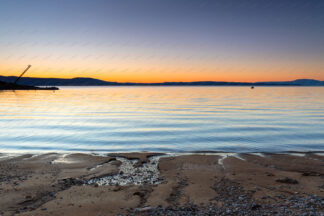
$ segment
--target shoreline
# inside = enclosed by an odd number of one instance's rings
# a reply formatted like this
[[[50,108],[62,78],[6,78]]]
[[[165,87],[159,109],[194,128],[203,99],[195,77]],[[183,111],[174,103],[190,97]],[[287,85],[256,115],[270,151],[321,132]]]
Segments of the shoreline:
[[[184,155],[197,154],[201,155],[210,154],[324,154],[324,151],[320,150],[298,151],[290,151],[292,150],[284,151],[219,151],[208,150],[204,151],[104,151],[100,152],[88,151],[89,152],[81,151],[22,151],[17,153],[17,150],[16,152],[12,151],[0,151],[0,157],[6,155],[20,156],[23,155],[34,155],[57,154],[66,155],[75,154],[79,154],[99,156],[103,156],[119,154],[152,154],[175,155]]]
[[[7,91],[24,90],[55,90],[59,90],[59,88],[53,86],[51,87],[40,87],[29,85],[22,85],[14,83],[8,82],[6,82],[0,81],[0,91]]]
[[[248,153],[214,152],[167,153],[151,152],[93,154],[76,153],[18,154],[9,156],[5,153],[0,153],[0,215],[141,215],[220,215],[269,215],[278,214],[293,215],[308,214],[319,215],[324,214],[324,151],[308,152],[286,152],[274,153],[258,152]]]

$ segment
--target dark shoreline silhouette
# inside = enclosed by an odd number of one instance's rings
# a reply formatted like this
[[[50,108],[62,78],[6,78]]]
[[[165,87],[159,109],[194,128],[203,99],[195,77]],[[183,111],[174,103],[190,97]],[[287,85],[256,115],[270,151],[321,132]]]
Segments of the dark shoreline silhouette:
[[[102,80],[90,78],[74,78],[70,79],[52,78],[40,78],[22,77],[19,82],[21,85],[32,86],[324,86],[324,81],[320,81],[311,79],[298,79],[293,81],[267,82],[227,82],[207,81],[185,82],[173,82],[151,83],[138,83],[128,82],[124,83],[104,81]],[[18,77],[12,76],[7,77],[5,76],[0,76],[0,81],[11,83]]]
[[[39,87],[27,85],[20,85],[12,83],[0,81],[0,90],[59,90],[59,88],[55,87]]]

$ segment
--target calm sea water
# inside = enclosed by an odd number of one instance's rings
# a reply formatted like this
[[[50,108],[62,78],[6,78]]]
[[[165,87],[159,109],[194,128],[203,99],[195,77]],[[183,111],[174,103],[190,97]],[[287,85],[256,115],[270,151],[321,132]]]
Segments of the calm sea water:
[[[170,152],[193,151],[226,151],[239,152],[262,151],[319,151],[324,150],[324,88],[318,87],[257,87],[253,90],[247,87],[64,87],[59,91],[0,91],[0,152],[94,152],[98,153],[120,151],[155,151]]]

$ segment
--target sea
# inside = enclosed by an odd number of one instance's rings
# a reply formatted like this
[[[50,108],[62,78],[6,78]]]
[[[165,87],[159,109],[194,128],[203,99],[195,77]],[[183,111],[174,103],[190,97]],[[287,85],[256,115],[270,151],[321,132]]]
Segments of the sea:
[[[189,87],[139,87],[130,86],[126,87],[62,87],[57,91],[0,91],[0,153],[31,153],[64,152],[68,153],[79,152],[90,153],[129,152],[204,152],[213,151],[236,152],[247,152],[324,151],[324,87],[256,87],[252,89],[248,87],[209,87],[205,86]]]

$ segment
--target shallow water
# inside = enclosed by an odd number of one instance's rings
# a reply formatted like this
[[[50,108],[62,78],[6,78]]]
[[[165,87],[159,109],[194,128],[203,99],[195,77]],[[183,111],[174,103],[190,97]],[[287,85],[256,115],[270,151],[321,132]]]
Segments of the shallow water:
[[[0,152],[91,152],[101,153],[119,151],[150,151],[165,152],[202,151],[258,152],[265,151],[324,151],[324,87],[257,87],[252,90],[247,87],[63,87],[58,91],[0,91]]]

